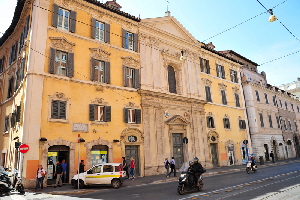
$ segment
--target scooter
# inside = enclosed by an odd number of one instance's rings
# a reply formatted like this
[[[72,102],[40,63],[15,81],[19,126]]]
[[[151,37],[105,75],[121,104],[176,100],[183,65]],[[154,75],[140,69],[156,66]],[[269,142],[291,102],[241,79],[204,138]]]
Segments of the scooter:
[[[9,177],[7,172],[1,169],[0,170],[0,195],[1,197],[4,193],[4,195],[8,195],[13,189],[12,184],[11,186],[11,181]]]
[[[13,175],[13,185],[12,185],[15,191],[19,192],[21,194],[25,194],[24,186],[23,186],[22,182],[22,178],[18,176],[18,172],[16,169]]]
[[[194,173],[189,171],[187,171],[187,167],[186,169],[182,171],[179,180],[179,184],[177,190],[180,195],[183,195],[185,192],[190,191],[200,191],[203,189],[204,183],[203,183],[204,181],[202,175],[206,170],[204,169],[203,173],[200,176],[198,180],[198,184],[196,186],[194,179]]]
[[[251,168],[251,163],[253,162],[249,161],[248,160],[246,168],[246,172],[249,174],[251,171],[256,172],[257,170],[257,165],[256,164],[252,167]]]

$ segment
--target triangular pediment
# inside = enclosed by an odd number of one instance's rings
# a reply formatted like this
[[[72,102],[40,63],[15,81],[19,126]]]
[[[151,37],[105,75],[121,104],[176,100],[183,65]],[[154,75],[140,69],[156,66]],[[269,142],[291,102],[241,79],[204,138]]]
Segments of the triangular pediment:
[[[177,19],[172,16],[167,16],[165,17],[155,18],[143,19],[142,18],[141,23],[146,25],[147,26],[151,26],[178,37],[182,38],[182,39],[190,41],[190,42],[199,43],[188,31]]]
[[[176,115],[166,121],[167,124],[189,124],[189,122],[183,117],[179,115]]]

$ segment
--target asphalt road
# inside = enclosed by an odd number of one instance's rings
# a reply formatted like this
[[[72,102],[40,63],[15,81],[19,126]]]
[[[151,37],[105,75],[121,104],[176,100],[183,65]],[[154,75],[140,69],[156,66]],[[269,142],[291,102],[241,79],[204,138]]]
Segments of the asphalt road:
[[[258,172],[248,174],[244,171],[233,172],[228,174],[215,175],[204,178],[204,187],[202,192],[190,192],[180,196],[177,192],[178,181],[160,183],[136,185],[125,183],[120,189],[114,189],[110,187],[95,186],[96,191],[98,192],[83,194],[75,196],[27,193],[26,196],[14,195],[7,197],[0,197],[0,200],[25,200],[29,199],[33,200],[37,199],[58,200],[91,200],[95,199],[112,200],[132,200],[136,199],[149,200],[177,200],[196,199],[217,200],[215,199],[246,200],[251,199],[256,200],[260,200],[264,199],[273,200],[283,199],[288,200],[293,200],[300,199],[300,164],[298,162],[275,166],[270,166],[263,168],[258,168]]]
[[[253,198],[262,199],[268,197],[276,197],[276,195],[288,192],[292,189],[300,191],[300,167],[299,163],[292,163],[279,166],[274,166],[260,169],[255,173],[238,172],[227,174],[211,176],[212,177],[206,177],[204,181],[204,189],[200,192],[193,192],[180,195],[177,192],[178,182],[168,182],[164,183],[143,185],[131,187],[122,187],[117,190],[111,189],[104,189],[101,191],[80,196],[84,198],[112,200],[121,199],[130,199],[157,200],[161,199],[164,200],[171,199],[169,200],[182,199],[205,199],[209,200],[222,199],[255,199]]]

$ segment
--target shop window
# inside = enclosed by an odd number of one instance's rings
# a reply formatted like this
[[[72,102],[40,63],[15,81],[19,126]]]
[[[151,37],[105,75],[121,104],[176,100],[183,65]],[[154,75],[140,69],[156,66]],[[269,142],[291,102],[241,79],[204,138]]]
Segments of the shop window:
[[[92,159],[91,157],[92,163],[92,165],[95,165],[103,163],[107,163],[108,161],[108,147],[105,145],[96,145],[94,146],[93,146],[91,151]]]

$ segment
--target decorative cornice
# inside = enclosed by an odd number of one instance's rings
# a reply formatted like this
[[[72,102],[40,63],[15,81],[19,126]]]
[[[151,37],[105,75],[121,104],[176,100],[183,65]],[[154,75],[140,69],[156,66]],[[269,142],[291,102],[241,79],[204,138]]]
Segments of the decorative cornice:
[[[73,52],[73,46],[75,46],[75,43],[73,43],[69,41],[63,36],[61,37],[50,37],[49,39],[52,41],[51,46],[52,47],[56,49],[62,50],[68,52]]]
[[[202,81],[205,86],[211,86],[212,82],[213,81],[207,78],[202,78]]]
[[[222,90],[226,90],[227,86],[228,85],[226,85],[222,82],[223,83],[218,83],[220,89]]]
[[[232,88],[235,93],[239,93],[239,88],[236,86],[232,87]]]
[[[109,56],[112,54],[104,50],[100,47],[97,48],[89,48],[91,52],[91,57],[95,58],[99,60],[102,60],[108,62],[110,61]]]
[[[138,68],[139,60],[135,59],[131,56],[126,56],[128,57],[121,57],[122,59],[122,65],[129,67],[136,68]]]

